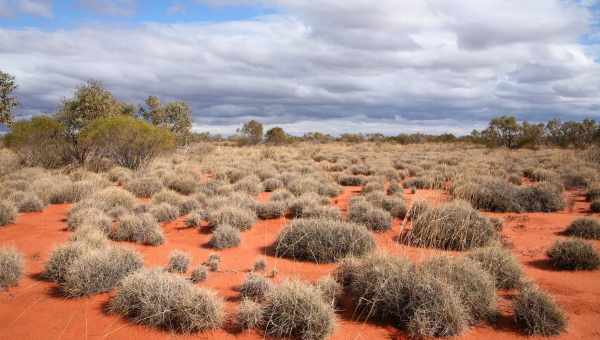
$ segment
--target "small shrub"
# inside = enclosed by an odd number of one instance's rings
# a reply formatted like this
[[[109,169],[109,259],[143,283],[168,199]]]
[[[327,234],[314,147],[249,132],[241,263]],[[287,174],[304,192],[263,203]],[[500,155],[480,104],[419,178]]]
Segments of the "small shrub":
[[[383,203],[383,209],[389,212],[392,217],[403,219],[406,215],[408,211],[406,205],[404,201],[401,197],[395,196],[386,197]]]
[[[14,248],[10,247],[2,247],[0,250],[0,288],[5,289],[9,287],[16,286],[18,282],[22,276],[24,269],[24,262],[23,255],[19,251]]]
[[[324,206],[316,204],[312,204],[303,208],[299,216],[295,216],[298,218],[309,219],[320,219],[341,220],[342,218],[341,212],[339,208],[334,206]]]
[[[186,226],[189,227],[199,227],[203,221],[205,221],[207,217],[207,213],[203,210],[194,210],[186,220]]]
[[[495,282],[491,275],[486,272],[479,264],[479,263],[467,258],[453,258],[442,256],[433,258],[422,264],[420,270],[425,272],[451,285],[463,304],[467,313],[470,322],[475,323],[485,320],[491,320],[496,314],[496,291]]]
[[[321,278],[315,283],[315,287],[321,292],[322,297],[324,301],[334,307],[337,303],[342,293],[342,286],[331,276],[326,276]]]
[[[61,291],[68,297],[79,297],[108,291],[115,287],[119,281],[129,274],[138,270],[143,266],[143,260],[139,254],[131,250],[115,247],[109,247],[84,253],[77,257],[67,268],[63,281],[59,282]]]
[[[118,187],[109,187],[104,189],[97,193],[93,196],[92,200],[97,202],[98,207],[104,211],[107,212],[114,208],[118,207],[122,207],[129,210],[133,209],[137,202],[136,198],[130,192]]]
[[[389,195],[402,194],[404,191],[402,187],[398,182],[394,181],[395,182],[391,182],[388,187],[386,193]]]
[[[274,178],[270,178],[263,181],[264,190],[267,192],[272,192],[278,189],[283,187],[283,183],[281,180]]]
[[[553,267],[563,270],[594,270],[600,266],[600,256],[591,244],[590,244],[578,239],[569,239],[571,240],[558,241],[546,252]]]
[[[198,183],[197,179],[190,175],[184,175],[174,174],[171,176],[169,176],[164,179],[165,186],[174,191],[184,195],[189,195],[197,191],[198,187]]]
[[[597,185],[587,190],[589,191],[586,192],[586,199],[589,203],[590,202],[597,200],[600,200],[600,186]]]
[[[107,174],[109,180],[112,182],[127,183],[125,182],[129,181],[132,175],[132,171],[129,169],[118,166],[117,167],[113,167]]]
[[[385,231],[391,229],[391,215],[385,210],[374,207],[364,199],[353,199],[350,203],[349,208],[348,219],[353,222],[365,225],[368,229],[379,232]]]
[[[153,177],[142,177],[133,179],[127,182],[124,188],[132,193],[137,197],[142,198],[148,198],[157,193],[163,188],[161,181],[157,178]]]
[[[296,338],[308,340],[319,340],[327,338],[333,332],[335,325],[335,316],[333,308],[323,301],[320,293],[316,288],[298,281],[286,281],[276,287],[265,297],[265,301],[263,305],[263,317],[260,324],[266,335],[275,337]]]
[[[411,206],[406,215],[409,220],[413,220],[414,221],[420,218],[421,215],[430,209],[430,207],[426,200],[416,200]]]
[[[362,176],[343,175],[345,176],[341,176],[338,180],[338,183],[343,186],[359,186],[363,185],[366,181],[366,178]]]
[[[471,251],[467,256],[471,259],[480,263],[483,269],[487,271],[495,280],[496,287],[502,289],[511,289],[519,287],[522,282],[523,272],[519,263],[509,250],[496,246],[492,246],[492,247],[480,248]]]
[[[130,214],[122,217],[111,234],[111,238],[118,241],[133,241],[141,244],[157,246],[164,243],[164,237],[160,226],[152,214],[144,213],[146,214],[134,215]]]
[[[26,213],[31,212],[38,212],[42,211],[45,207],[44,203],[36,194],[29,192],[25,193],[24,194],[21,198],[17,204],[18,211]]]
[[[220,256],[217,254],[210,254],[207,260],[204,264],[212,271],[214,272],[219,270],[220,260]]]
[[[249,230],[256,221],[256,215],[252,210],[231,206],[226,206],[228,207],[223,207],[215,211],[209,212],[207,219],[210,227],[214,228],[220,225],[227,224],[242,231]]]
[[[258,194],[263,191],[263,186],[259,178],[255,175],[251,175],[245,177],[238,181],[233,185],[233,190],[237,192],[243,192],[254,196]]]
[[[158,270],[143,270],[132,274],[125,278],[117,288],[115,297],[110,301],[109,310],[129,319],[135,323],[178,332],[187,333],[212,329],[220,327],[224,319],[223,304],[222,300],[211,290],[194,286],[188,281],[181,277]]]
[[[600,213],[600,199],[599,199],[592,202],[591,201],[590,207],[590,211],[593,213]]]
[[[110,233],[112,226],[112,219],[103,211],[99,209],[95,208],[84,208],[80,209],[71,210],[69,214],[67,221],[67,226],[69,231],[75,231],[83,225],[94,226],[101,230],[106,234]]]
[[[375,247],[375,243],[372,236],[365,227],[352,223],[343,222],[338,220],[316,219],[298,219],[288,224],[280,233],[274,245],[275,252],[277,256],[311,261],[316,262],[333,262],[338,260],[347,256],[360,256],[372,251]]]
[[[183,273],[187,272],[191,259],[190,255],[187,253],[179,250],[175,250],[171,253],[169,261],[166,268],[167,271],[173,273]]]
[[[206,280],[208,275],[208,269],[205,265],[200,265],[195,269],[191,272],[191,276],[190,279],[192,283],[196,284],[202,282]]]
[[[167,222],[172,221],[178,218],[180,213],[179,209],[177,207],[165,202],[157,204],[153,204],[149,209],[149,213],[155,217],[158,222]]]
[[[72,242],[79,242],[86,245],[93,249],[99,249],[105,247],[108,243],[108,239],[105,233],[96,226],[88,225],[82,225],[73,233],[69,239]]]
[[[51,253],[48,260],[45,265],[43,276],[46,279],[58,283],[64,282],[66,275],[68,269],[73,262],[84,254],[91,251],[91,247],[85,243],[77,242],[76,242],[56,247]]]
[[[239,229],[233,227],[229,225],[224,224],[219,226],[212,232],[212,237],[209,242],[209,244],[212,248],[220,249],[232,248],[240,245],[241,239],[240,233]]]
[[[263,319],[262,306],[258,303],[249,299],[243,299],[240,304],[236,319],[238,327],[243,330],[257,328],[262,320]]]
[[[412,228],[408,234],[408,241],[412,244],[420,246],[433,247],[442,249],[461,250],[465,250],[473,248],[486,246],[490,244],[498,238],[498,233],[487,217],[481,215],[467,203],[463,201],[454,201],[435,208],[428,209],[415,220],[413,222]]]
[[[578,218],[569,225],[565,231],[567,235],[581,238],[588,239],[600,240],[600,222],[592,218]]]
[[[567,322],[561,309],[554,301],[551,297],[536,287],[527,287],[522,289],[513,303],[513,309],[515,321],[517,325],[522,331],[528,335],[534,335],[549,336],[558,335],[566,329]]]
[[[265,259],[263,258],[259,258],[261,259],[256,260],[253,267],[253,271],[264,271],[266,268],[267,267],[267,263]]]
[[[271,289],[272,285],[264,276],[253,273],[250,273],[240,287],[239,290],[242,297],[245,298],[251,299],[255,301],[261,301],[265,296]]]
[[[0,200],[0,226],[3,226],[14,223],[16,219],[17,213],[17,209],[13,203],[9,201],[5,200]]]
[[[285,212],[286,208],[286,204],[282,202],[276,201],[270,201],[272,202],[259,203],[256,207],[256,212],[257,216],[261,219],[275,219],[281,217]]]
[[[166,189],[164,189],[152,196],[152,203],[156,205],[156,204],[167,203],[177,208],[180,216],[185,215],[194,210],[200,208],[199,203],[194,199],[180,194],[174,191]]]
[[[564,209],[565,203],[559,190],[554,186],[548,183],[543,183],[532,187],[522,188],[517,195],[517,200],[522,208],[524,210],[530,212],[555,212]]]

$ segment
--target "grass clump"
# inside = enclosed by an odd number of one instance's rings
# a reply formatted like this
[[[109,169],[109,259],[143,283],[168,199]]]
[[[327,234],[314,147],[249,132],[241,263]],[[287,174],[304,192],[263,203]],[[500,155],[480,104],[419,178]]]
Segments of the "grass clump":
[[[556,241],[552,247],[546,253],[552,266],[557,269],[564,270],[593,270],[600,267],[600,254],[596,251],[592,245],[576,238],[563,241]]]
[[[219,270],[220,261],[221,259],[219,254],[213,253],[214,254],[210,254],[205,263],[204,263],[209,269],[210,270],[214,272]]]
[[[468,202],[461,201],[454,201],[437,207],[428,209],[413,220],[412,228],[407,235],[407,241],[412,244],[419,246],[431,247],[450,250],[465,250],[473,248],[486,246],[497,240],[499,236],[497,231],[489,219],[481,215],[478,211],[473,209]]]
[[[18,212],[16,206],[11,202],[7,200],[0,200],[0,226],[4,226],[15,222],[16,218]]]
[[[250,273],[242,284],[239,289],[240,294],[243,298],[247,298],[256,301],[262,301],[267,293],[272,289],[272,285],[264,276],[253,273]]]
[[[56,248],[52,251],[47,262],[46,261],[43,277],[48,280],[58,283],[64,282],[66,275],[68,269],[73,262],[84,254],[88,252],[92,251],[92,247],[86,243],[80,242],[75,242],[63,245]]]
[[[112,225],[113,223],[112,219],[108,214],[101,210],[93,207],[88,208],[72,209],[69,214],[67,221],[67,226],[69,231],[76,231],[81,225],[95,226],[107,234],[111,232]]]
[[[165,239],[164,238],[162,230],[159,224],[156,220],[153,215],[146,213],[137,215],[129,214],[122,217],[111,234],[111,239],[119,241],[133,241],[141,244],[157,246],[163,244]]]
[[[177,207],[165,202],[160,203],[151,205],[148,210],[150,214],[154,216],[158,222],[167,222],[172,221],[178,218],[181,213]]]
[[[578,218],[569,225],[565,231],[565,235],[587,239],[600,240],[600,223],[598,220],[591,218]]]
[[[471,259],[480,263],[483,269],[487,271],[495,280],[496,287],[502,289],[511,289],[519,287],[522,282],[523,272],[519,263],[509,250],[496,246],[490,246],[492,247],[479,248],[472,250],[467,256]]]
[[[212,290],[196,287],[184,278],[155,269],[138,271],[125,278],[117,288],[115,297],[110,301],[109,310],[126,318],[137,324],[141,324],[172,331],[183,333],[188,333],[213,329],[220,327],[224,319],[223,302]]]
[[[142,198],[148,198],[157,193],[163,188],[161,181],[155,177],[139,177],[131,180],[127,182],[124,188],[132,193],[137,197]]]
[[[170,258],[166,268],[167,271],[173,273],[183,273],[187,272],[191,259],[190,255],[187,253],[179,250],[175,250],[170,254]]]
[[[363,185],[366,181],[366,178],[363,176],[343,175],[345,176],[340,176],[338,179],[338,183],[343,186],[359,186]]]
[[[275,201],[271,201],[269,202],[261,203],[257,204],[256,209],[256,213],[259,218],[264,220],[269,219],[275,219],[283,216],[287,208],[285,202]]]
[[[348,219],[353,222],[365,225],[369,229],[378,232],[389,230],[391,227],[391,215],[385,210],[372,206],[369,202],[362,198],[356,198],[351,200],[349,207]]]
[[[208,275],[208,269],[205,265],[201,265],[194,269],[191,273],[190,279],[192,283],[196,284],[202,282],[206,280]]]
[[[593,213],[600,213],[600,199],[599,199],[592,202],[591,201],[590,207],[590,211]]]
[[[232,206],[226,206],[211,212],[209,212],[207,219],[210,227],[214,228],[220,225],[229,225],[241,231],[249,230],[256,221],[256,214],[249,209]]]
[[[199,227],[202,223],[202,222],[206,220],[207,216],[207,213],[203,210],[194,210],[188,217],[185,222],[187,227]]]
[[[241,330],[252,329],[257,328],[260,324],[263,318],[262,306],[258,303],[252,300],[248,299],[243,299],[240,304],[240,306],[236,318],[237,325]]]
[[[261,258],[256,260],[253,266],[253,271],[264,271],[266,268],[267,267],[267,263],[265,259],[263,258]]]
[[[290,338],[295,338],[309,340],[317,340],[324,339],[333,333],[335,325],[335,314],[333,308],[324,302],[319,291],[312,286],[301,282],[293,280],[284,282],[270,291],[265,298],[262,311],[262,318],[260,326],[268,336]]]
[[[334,307],[335,307],[338,301],[342,294],[342,286],[336,281],[334,277],[330,276],[326,276],[321,278],[315,283],[315,287],[321,292],[322,297],[324,301]]]
[[[522,289],[513,303],[513,309],[515,321],[518,327],[527,335],[532,335],[551,336],[558,335],[566,329],[567,322],[561,309],[551,297],[533,285]]]
[[[18,282],[22,276],[24,269],[24,259],[22,254],[16,249],[12,247],[2,247],[0,250],[0,288],[4,289],[15,286],[19,283]]]
[[[366,228],[358,224],[345,222],[337,220],[321,219],[299,219],[291,222],[281,231],[274,245],[274,249],[277,256],[316,262],[334,262],[347,256],[360,256],[372,251],[375,247],[375,243],[373,238]]]
[[[135,196],[128,191],[124,189],[117,187],[109,187],[104,189],[93,195],[92,200],[96,202],[99,208],[106,212],[107,212],[114,208],[121,207],[129,210],[133,209],[137,202]]]
[[[96,249],[102,248],[108,244],[108,239],[105,233],[97,227],[92,225],[82,225],[73,233],[69,239],[72,242],[79,242],[87,245],[91,248]]]
[[[96,250],[85,252],[76,258],[68,267],[64,276],[64,280],[58,284],[62,292],[68,297],[79,297],[109,291],[117,285],[119,281],[129,274],[140,269],[143,265],[143,261],[141,257],[137,252],[127,249],[116,247],[107,247]]]
[[[208,244],[213,248],[220,249],[232,248],[240,245],[241,239],[240,233],[239,229],[233,227],[229,225],[223,224],[225,225],[220,225],[213,231],[212,236]]]

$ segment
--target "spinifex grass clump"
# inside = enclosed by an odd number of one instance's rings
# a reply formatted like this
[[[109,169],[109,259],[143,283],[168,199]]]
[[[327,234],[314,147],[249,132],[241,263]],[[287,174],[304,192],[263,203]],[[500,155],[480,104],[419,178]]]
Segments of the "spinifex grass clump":
[[[510,289],[519,287],[522,282],[523,272],[519,263],[509,250],[496,246],[475,249],[467,255],[470,259],[479,262],[484,270],[494,277],[497,288],[504,289]]]
[[[260,325],[266,335],[276,337],[304,339],[307,340],[319,340],[324,339],[333,333],[335,325],[335,314],[332,306],[324,302],[320,292],[313,286],[297,281],[286,281],[274,288],[266,295],[262,310],[262,318]]]
[[[564,331],[567,325],[567,321],[562,310],[551,297],[535,286],[529,286],[523,288],[513,303],[514,318],[517,325],[522,331],[528,335],[552,336],[557,335]]]
[[[209,245],[214,248],[219,249],[232,248],[238,246],[241,241],[240,230],[229,225],[220,225],[213,231],[212,236],[209,242]]]
[[[321,219],[299,219],[291,222],[281,231],[273,246],[275,252],[277,256],[310,261],[320,263],[333,262],[348,256],[360,256],[372,251],[375,247],[374,239],[365,227],[357,224],[345,222],[337,220]]]
[[[371,230],[380,232],[385,231],[391,228],[391,215],[383,209],[375,207],[373,205],[363,198],[355,198],[350,201],[349,208],[348,219],[353,222],[364,225]]]
[[[434,208],[427,209],[415,219],[413,219],[413,224],[411,229],[406,238],[409,243],[419,246],[431,247],[443,249],[458,250],[465,250],[473,248],[486,246],[497,240],[499,236],[497,231],[492,224],[489,219],[481,215],[478,211],[473,209],[467,202],[461,201],[454,201]]]
[[[132,193],[138,197],[143,198],[148,198],[157,193],[163,188],[163,186],[159,178],[153,177],[139,177],[141,178],[136,178],[129,181],[125,184],[124,188]]]
[[[272,284],[263,276],[255,273],[250,273],[242,284],[239,289],[240,293],[243,298],[248,298],[257,301],[261,301],[265,296],[272,288]]]
[[[174,273],[183,273],[187,272],[188,266],[191,261],[191,257],[188,253],[179,250],[175,250],[171,253],[169,261],[166,267],[166,271]]]
[[[232,206],[227,206],[213,211],[209,212],[207,219],[210,227],[215,228],[220,225],[228,224],[241,231],[249,230],[256,221],[256,214],[249,209]]]
[[[570,239],[563,241],[558,241],[547,251],[547,255],[553,267],[562,270],[593,270],[600,267],[600,255],[592,245],[579,239]]]
[[[600,221],[592,218],[578,218],[569,225],[565,231],[566,235],[587,239],[600,240]]]
[[[17,285],[23,273],[24,267],[24,262],[23,255],[18,251],[14,248],[10,247],[2,247],[0,250],[0,289],[3,289]]]
[[[143,244],[157,246],[164,243],[164,237],[160,226],[153,215],[145,213],[145,214],[136,215],[130,214],[121,217],[116,227],[111,234],[111,239],[119,241],[131,241]]]
[[[109,308],[111,312],[119,314],[135,323],[172,331],[186,333],[214,329],[220,327],[224,319],[223,302],[214,292],[208,289],[196,287],[184,278],[156,269],[138,271],[126,277],[117,288],[115,297],[110,301]]]
[[[17,209],[15,205],[11,202],[7,200],[1,200],[0,203],[0,226],[4,226],[15,222],[17,214]]]

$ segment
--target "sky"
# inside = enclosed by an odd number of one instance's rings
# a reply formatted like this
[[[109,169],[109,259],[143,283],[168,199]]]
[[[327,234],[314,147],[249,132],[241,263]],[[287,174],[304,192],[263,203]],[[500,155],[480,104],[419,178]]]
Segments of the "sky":
[[[315,130],[335,134],[353,132],[394,134],[415,132],[464,134],[486,126],[491,117],[507,114],[535,123],[557,117],[563,120],[600,119],[600,0],[266,0],[189,0],[155,1],[127,0],[0,0],[0,69],[15,76],[19,85],[17,93],[21,105],[16,112],[19,119],[56,111],[63,99],[71,97],[75,88],[90,79],[101,81],[119,100],[138,105],[149,95],[156,95],[164,102],[183,99],[193,108],[194,131],[231,134],[244,122],[256,118],[268,127],[280,126],[293,135]]]

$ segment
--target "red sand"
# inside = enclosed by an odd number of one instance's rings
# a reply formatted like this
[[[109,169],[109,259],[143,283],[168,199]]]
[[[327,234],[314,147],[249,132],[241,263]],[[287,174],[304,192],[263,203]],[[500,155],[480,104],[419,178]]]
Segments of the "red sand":
[[[18,286],[0,294],[0,339],[132,339],[136,338],[155,339],[211,338],[216,339],[261,339],[263,335],[255,331],[238,332],[229,320],[221,330],[184,336],[131,324],[119,317],[105,314],[102,310],[111,297],[109,293],[81,299],[66,299],[58,296],[54,284],[37,279],[51,250],[68,239],[64,220],[69,209],[68,205],[54,205],[40,213],[20,214],[15,224],[0,228],[0,245],[14,245],[27,256],[26,274]],[[568,193],[574,202],[572,211],[544,214],[489,214],[506,219],[503,235],[524,267],[528,277],[552,294],[567,313],[569,320],[568,331],[556,339],[600,339],[600,271],[588,272],[559,272],[549,269],[544,260],[544,250],[557,239],[562,238],[558,233],[573,219],[585,215],[588,208],[580,193]],[[233,315],[239,302],[239,295],[235,290],[258,258],[265,256],[268,263],[267,273],[276,268],[278,273],[274,281],[292,277],[313,281],[330,272],[335,266],[298,262],[266,256],[265,249],[273,242],[286,220],[282,218],[276,220],[260,221],[249,231],[243,233],[240,247],[218,252],[222,258],[220,271],[209,275],[208,280],[200,285],[213,288],[225,299],[227,311]],[[167,242],[158,248],[121,243],[143,252],[146,266],[164,266],[168,260],[169,254],[174,248],[184,250],[194,255],[193,267],[204,261],[213,250],[206,246],[210,236],[206,227],[199,230],[186,228],[182,219],[163,226]],[[393,327],[351,321],[352,310],[338,312],[338,326],[332,339],[403,339],[407,336]],[[463,339],[490,339],[525,338],[513,326],[510,300],[515,292],[499,292],[501,316],[496,326],[483,325],[475,327],[458,338]],[[394,255],[407,256],[416,261],[444,252],[438,250],[420,249],[402,245],[394,240],[400,232],[402,221],[396,221],[391,231],[376,235],[378,246]],[[447,197],[435,191],[420,190],[415,194],[406,193],[407,200],[422,198],[434,203],[442,202]],[[332,201],[344,211],[350,197],[357,193],[357,188],[347,188],[343,194]],[[261,194],[259,200],[268,200],[268,194]],[[600,242],[596,241],[595,246],[600,249]]]

